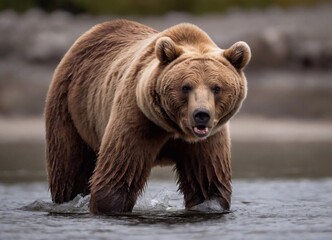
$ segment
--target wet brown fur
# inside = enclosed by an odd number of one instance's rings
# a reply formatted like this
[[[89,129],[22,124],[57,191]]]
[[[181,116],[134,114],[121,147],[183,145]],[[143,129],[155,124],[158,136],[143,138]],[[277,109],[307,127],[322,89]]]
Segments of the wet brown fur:
[[[116,20],[97,25],[79,38],[65,55],[56,70],[48,93],[45,110],[46,126],[46,151],[49,185],[53,201],[59,203],[71,200],[79,193],[86,194],[91,193],[90,209],[92,213],[97,214],[131,211],[147,180],[153,166],[157,165],[174,164],[178,177],[179,189],[183,192],[186,207],[189,208],[210,199],[217,199],[225,209],[229,209],[231,201],[231,184],[230,141],[227,122],[238,110],[246,94],[246,80],[241,69],[249,62],[250,54],[242,54],[243,47],[236,46],[225,51],[219,49],[203,31],[191,24],[181,24],[159,33],[149,27],[133,22],[122,20]],[[210,136],[205,139],[196,139],[189,129],[188,112],[192,111],[188,99],[180,93],[182,82],[192,78],[192,85],[211,99],[205,101],[213,112],[215,121]],[[208,85],[220,83],[223,91],[219,96],[211,94]],[[199,91],[195,90],[193,94],[203,96]],[[212,79],[208,84],[204,79],[208,77]]]

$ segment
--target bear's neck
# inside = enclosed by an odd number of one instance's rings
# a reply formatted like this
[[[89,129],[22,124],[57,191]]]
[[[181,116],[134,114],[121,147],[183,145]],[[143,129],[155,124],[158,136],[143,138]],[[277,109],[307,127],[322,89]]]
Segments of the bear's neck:
[[[138,106],[147,118],[155,124],[163,129],[167,132],[171,133],[175,133],[179,131],[177,124],[171,119],[163,108],[160,100],[160,96],[156,90],[156,82],[155,84],[156,77],[154,77],[157,73],[155,72],[158,67],[159,62],[155,58],[149,65],[142,73],[139,79],[136,89],[136,99]]]

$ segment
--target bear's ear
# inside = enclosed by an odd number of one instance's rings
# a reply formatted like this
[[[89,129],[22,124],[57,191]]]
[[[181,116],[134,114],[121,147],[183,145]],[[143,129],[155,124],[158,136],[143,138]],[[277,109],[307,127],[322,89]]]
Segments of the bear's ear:
[[[224,56],[236,69],[241,70],[248,64],[251,58],[251,52],[250,48],[247,43],[243,42],[244,41],[239,41],[231,46],[231,47],[225,50],[223,54]]]
[[[172,39],[168,37],[161,37],[161,38],[157,40],[155,48],[156,54],[160,62],[165,64],[170,62],[177,58],[182,53],[182,49],[176,45]]]

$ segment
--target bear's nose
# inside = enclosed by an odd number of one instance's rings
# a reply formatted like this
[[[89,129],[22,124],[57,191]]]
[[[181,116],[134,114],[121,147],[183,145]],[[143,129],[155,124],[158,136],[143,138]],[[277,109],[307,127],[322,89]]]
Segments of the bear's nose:
[[[193,118],[197,126],[198,125],[205,125],[209,122],[210,118],[210,114],[208,110],[207,109],[199,108],[200,109],[196,109],[193,113]]]

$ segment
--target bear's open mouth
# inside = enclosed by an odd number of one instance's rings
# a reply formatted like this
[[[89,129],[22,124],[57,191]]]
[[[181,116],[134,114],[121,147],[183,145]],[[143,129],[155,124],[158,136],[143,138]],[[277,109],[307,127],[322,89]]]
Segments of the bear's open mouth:
[[[194,132],[196,136],[201,137],[199,138],[206,137],[209,133],[209,128],[207,126],[203,125],[200,125],[193,127],[193,132]]]

